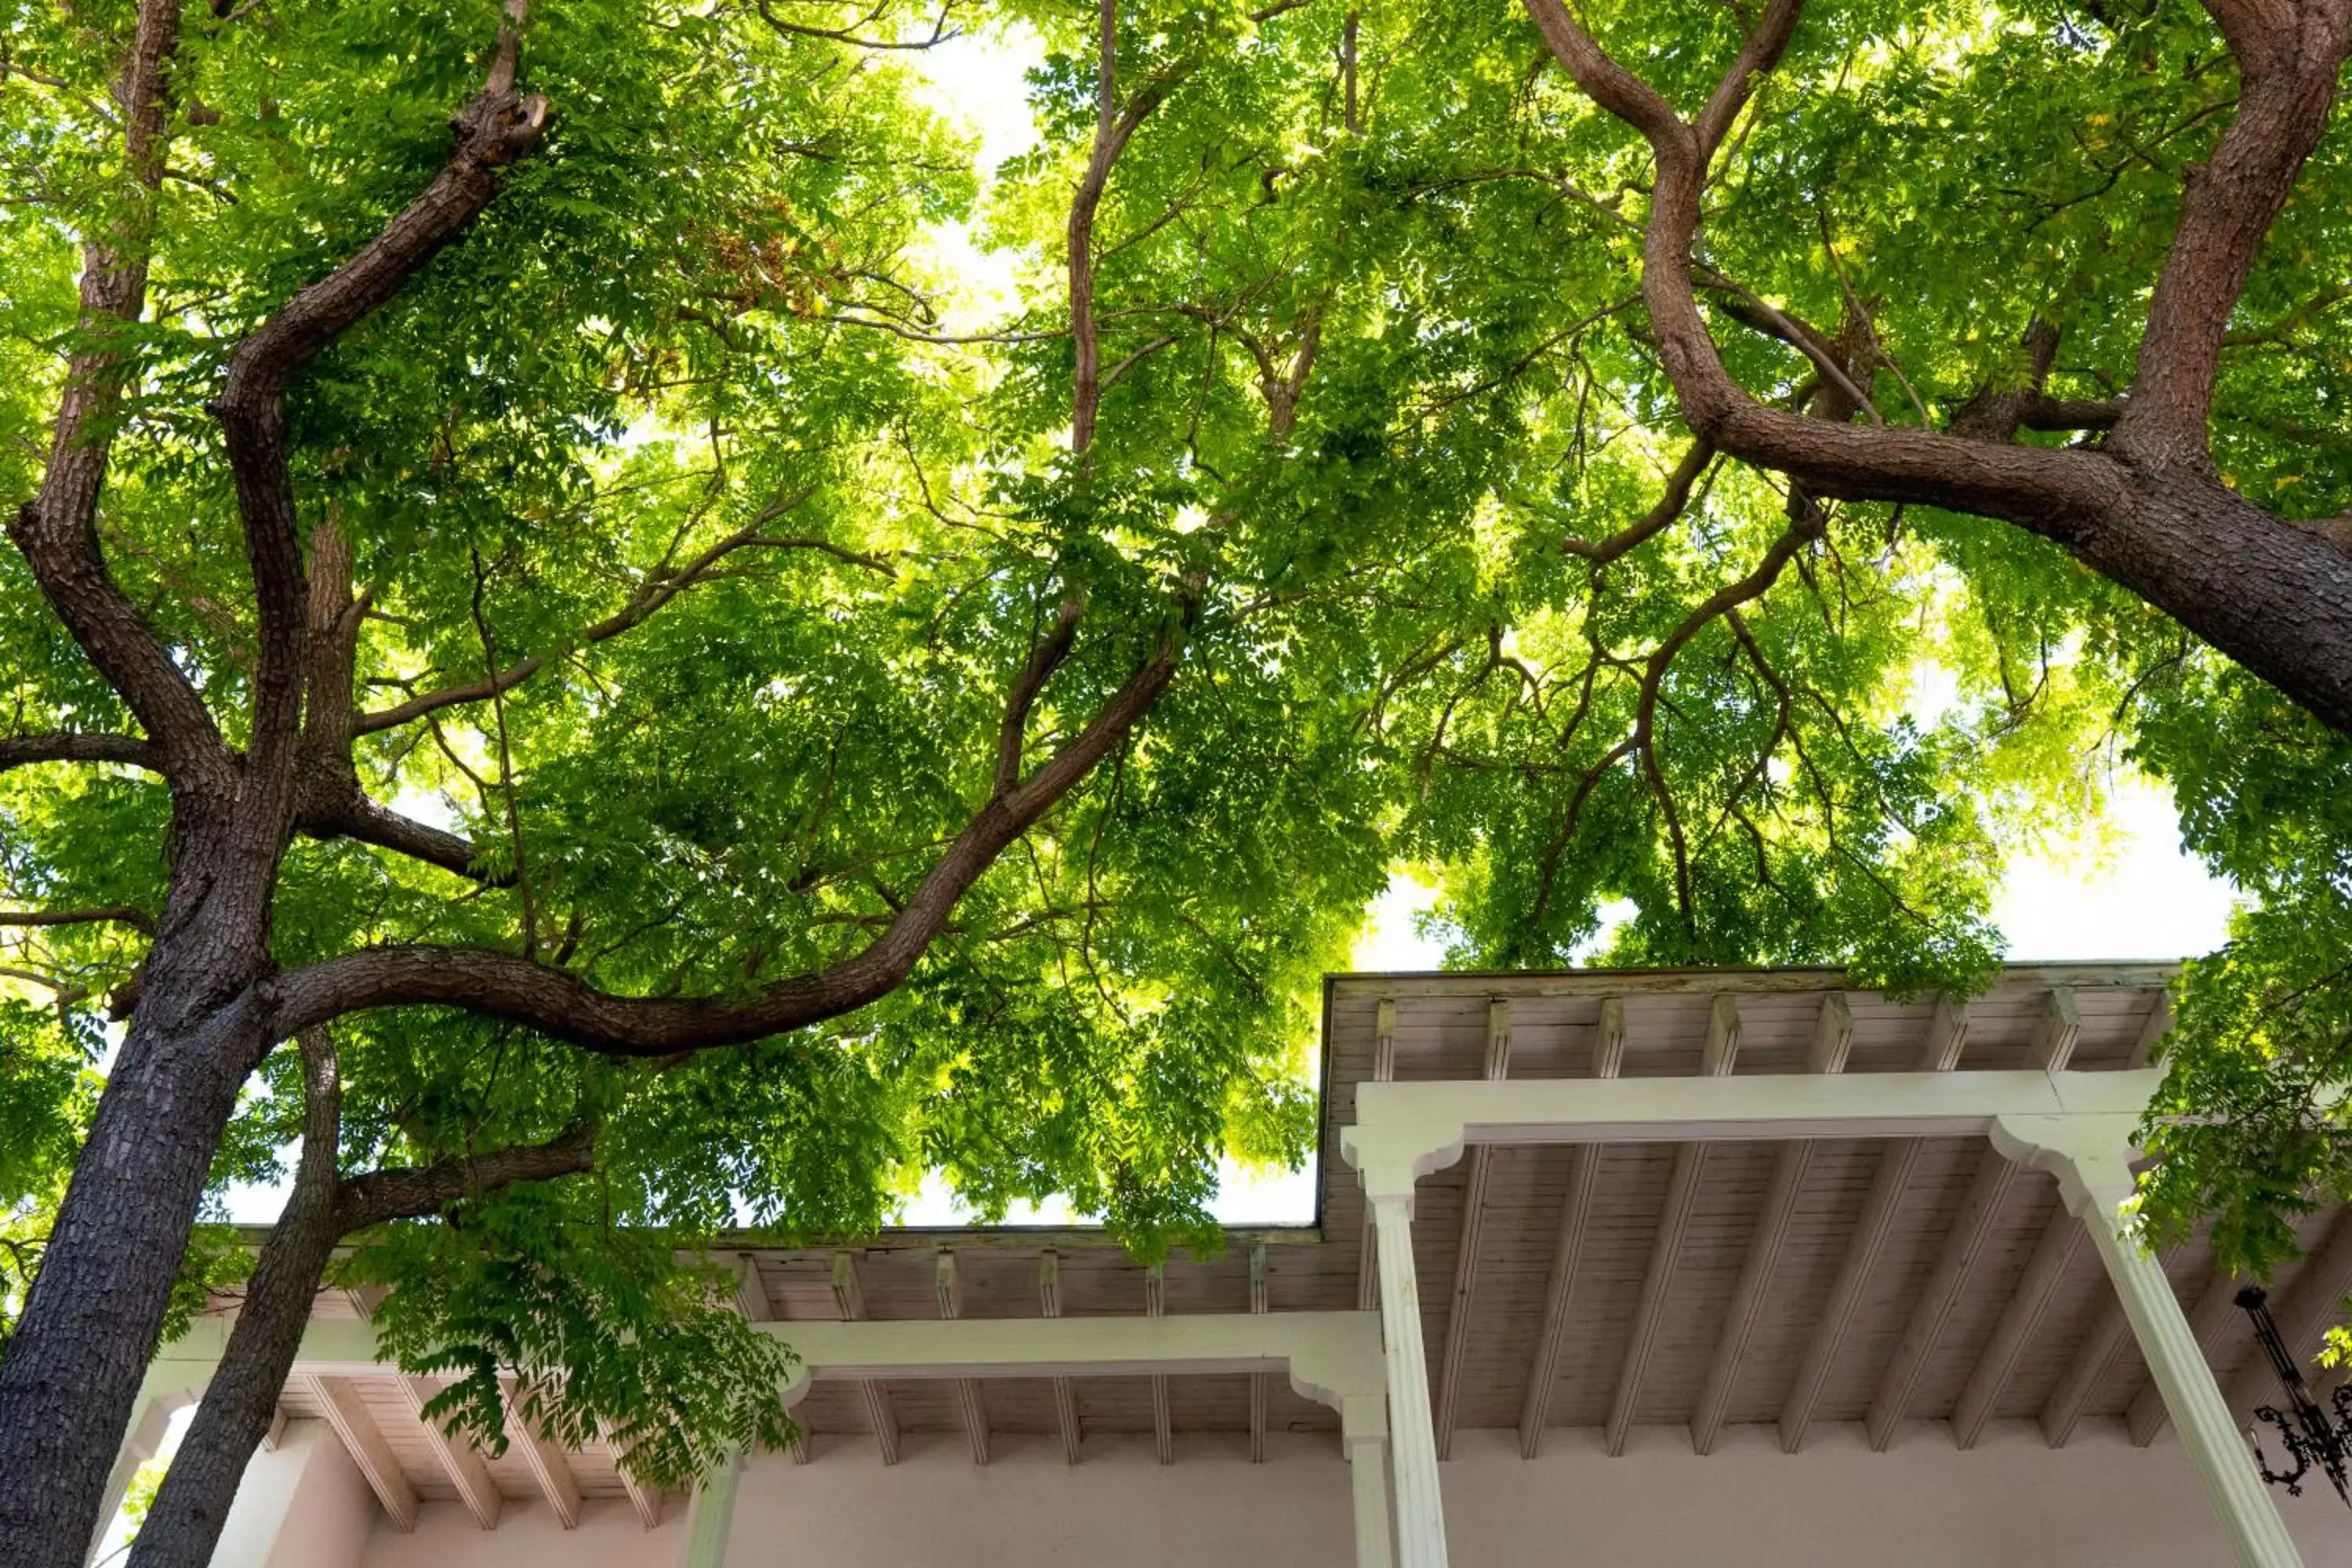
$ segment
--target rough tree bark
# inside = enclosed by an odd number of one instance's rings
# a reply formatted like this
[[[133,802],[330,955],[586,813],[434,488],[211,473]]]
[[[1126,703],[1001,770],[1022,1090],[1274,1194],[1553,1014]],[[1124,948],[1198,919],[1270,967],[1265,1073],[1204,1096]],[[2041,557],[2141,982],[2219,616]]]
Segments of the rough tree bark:
[[[2094,570],[2136,593],[2285,693],[2337,732],[2352,736],[2352,560],[2323,531],[2284,521],[2247,502],[2221,482],[2209,458],[2211,402],[2224,332],[2262,244],[2329,118],[2337,75],[2352,42],[2352,0],[2206,0],[2242,72],[2241,107],[2210,160],[2187,177],[2183,213],[2152,301],[2134,383],[2118,409],[2072,409],[2046,398],[2016,407],[2013,426],[2113,428],[2100,446],[2043,448],[1926,429],[1827,423],[1761,405],[1726,372],[1696,301],[1692,256],[1711,164],[1759,78],[1775,68],[1799,21],[1804,0],[1774,0],[1696,117],[1686,121],[1654,89],[1605,52],[1560,0],[1527,0],[1551,52],[1590,98],[1644,137],[1658,164],[1645,230],[1643,297],[1685,423],[1702,442],[1832,498],[1930,504],[2011,522],[2060,543]]]

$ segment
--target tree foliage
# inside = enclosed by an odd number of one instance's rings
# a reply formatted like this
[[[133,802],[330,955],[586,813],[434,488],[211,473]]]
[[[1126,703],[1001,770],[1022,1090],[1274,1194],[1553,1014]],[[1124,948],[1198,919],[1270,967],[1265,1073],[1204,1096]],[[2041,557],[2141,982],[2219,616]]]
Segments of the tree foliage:
[[[345,1279],[389,1285],[384,1340],[409,1365],[458,1377],[437,1413],[499,1441],[507,1372],[559,1436],[611,1429],[646,1477],[678,1481],[726,1445],[780,1439],[779,1352],[714,1304],[706,1251],[721,1234],[856,1235],[934,1170],[982,1215],[1063,1194],[1141,1251],[1207,1245],[1219,1158],[1297,1163],[1310,1140],[1314,990],[1397,865],[1433,876],[1453,958],[1469,964],[1843,963],[1862,984],[1968,990],[2000,956],[1989,900],[2007,861],[2094,825],[2109,769],[2135,765],[2173,789],[2189,846],[2248,895],[2232,944],[2189,972],[2149,1212],[2267,1267],[2298,1206],[2352,1185],[2332,1084],[2343,1077],[2352,604],[2338,265],[2350,176],[2324,117],[2352,19],[2344,2],[2008,4],[1479,8],[1434,0],[846,7],[824,2],[221,5],[19,3],[0,62],[0,491],[22,503],[0,571],[0,876],[9,995],[0,1024],[0,1310],[21,1315],[0,1411],[41,1411],[80,1321],[131,1346],[0,1472],[0,1527],[70,1537],[154,1334],[207,1192],[290,1179],[295,1195],[247,1297],[297,1313],[343,1237]],[[1034,144],[993,169],[940,101],[958,29],[1030,51]],[[184,1473],[158,1494],[145,1561],[198,1550]],[[128,1137],[149,1165],[67,1181],[85,1141]],[[266,1406],[208,1400],[238,1465]]]

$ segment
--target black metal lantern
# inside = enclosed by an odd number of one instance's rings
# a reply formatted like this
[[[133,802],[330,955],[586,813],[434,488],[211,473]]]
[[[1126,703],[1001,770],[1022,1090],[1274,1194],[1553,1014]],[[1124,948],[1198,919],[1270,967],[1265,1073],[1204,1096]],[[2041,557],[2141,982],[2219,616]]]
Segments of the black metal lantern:
[[[2347,1468],[2352,1468],[2352,1384],[2339,1385],[2332,1394],[2333,1415],[2314,1396],[2294,1356],[2289,1352],[2266,1306],[2266,1292],[2257,1286],[2239,1290],[2234,1302],[2250,1315],[2254,1332],[2287,1396],[2288,1411],[2266,1405],[2253,1412],[2256,1422],[2274,1428],[2294,1467],[2284,1472],[2272,1469],[2256,1430],[2248,1429],[2263,1477],[2271,1485],[2284,1485],[2291,1495],[2301,1495],[2301,1481],[2315,1461],[2322,1467],[2339,1498],[2352,1507],[2352,1480],[2347,1480]]]

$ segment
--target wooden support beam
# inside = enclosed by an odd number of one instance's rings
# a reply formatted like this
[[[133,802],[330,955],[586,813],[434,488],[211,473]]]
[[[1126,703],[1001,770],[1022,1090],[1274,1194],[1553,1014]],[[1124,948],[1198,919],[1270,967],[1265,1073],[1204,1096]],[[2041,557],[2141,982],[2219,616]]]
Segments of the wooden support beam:
[[[2188,1325],[2201,1354],[2211,1363],[2234,1330],[2243,1330],[2243,1316],[2234,1304],[2234,1295],[2245,1281],[2231,1275],[2216,1275],[2188,1315]],[[2135,1447],[2150,1446],[2170,1420],[2169,1411],[2160,1389],[2151,1375],[2137,1391],[2126,1414],[2126,1430]],[[2225,1377],[2237,1362],[2234,1358],[2225,1359],[2218,1370]]]
[[[1547,1289],[1545,1315],[1524,1394],[1519,1426],[1522,1457],[1532,1460],[1539,1452],[1551,1394],[1570,1321],[1573,1289],[1604,1145],[1580,1144],[1570,1148],[1569,1179]],[[1596,1028],[1591,1076],[1597,1079],[1615,1079],[1622,1067],[1625,1037],[1624,1009],[1621,998],[1603,999]]]
[[[414,1531],[418,1505],[416,1495],[378,1426],[349,1380],[341,1377],[311,1376],[302,1378],[327,1423],[337,1436],[395,1528],[404,1532]]]
[[[2175,1022],[2174,1009],[2169,991],[2159,991],[2147,1018],[2126,1064],[2128,1068],[2145,1068],[2155,1061],[2164,1040],[2170,1033]]]
[[[1394,1070],[1394,1042],[1397,1011],[1395,1000],[1383,997],[1376,1004],[1375,1045],[1372,1081],[1392,1081]],[[1360,1253],[1357,1310],[1367,1311],[1375,1310],[1378,1303],[1376,1256],[1377,1240],[1372,1215],[1368,1204],[1363,1219]]]
[[[2065,1070],[2081,1035],[2082,1020],[2074,993],[2066,987],[2053,987],[2045,995],[2043,1009],[2029,1050],[2029,1066],[2050,1073]]]
[[[1172,1464],[1174,1457],[1169,1382],[1166,1373],[1154,1373],[1150,1377],[1156,1449],[1159,1463],[1164,1466]],[[1146,1316],[1154,1320],[1164,1316],[1164,1268],[1159,1263],[1147,1267],[1144,1279]]]
[[[1694,1450],[1702,1455],[1711,1453],[1719,1436],[1735,1387],[1783,1247],[1793,1224],[1796,1202],[1815,1142],[1799,1138],[1783,1143],[1777,1157],[1772,1180],[1748,1247],[1723,1337],[1719,1340],[1696,1406],[1691,1429]],[[1853,1031],[1853,1013],[1842,992],[1832,992],[1823,996],[1808,1059],[1809,1071],[1820,1074],[1842,1073],[1850,1053]]]
[[[2069,1440],[2095,1390],[2119,1363],[2126,1346],[2132,1342],[2128,1320],[2120,1302],[2109,1294],[2101,1306],[2072,1364],[2045,1400],[2039,1419],[2045,1443],[2053,1447],[2063,1447]]]
[[[1663,1322],[1673,1271],[1685,1236],[1706,1162],[1707,1144],[1688,1142],[1677,1147],[1666,1196],[1646,1268],[1632,1333],[1603,1426],[1604,1448],[1612,1457],[1622,1454],[1639,1399],[1640,1389]],[[1699,1073],[1704,1077],[1727,1077],[1735,1064],[1741,1027],[1738,998],[1727,992],[1713,998]]]
[[[877,1379],[861,1379],[857,1384],[884,1465],[897,1465],[899,1455],[898,1429],[886,1387]],[[855,1257],[845,1250],[834,1254],[831,1284],[842,1321],[865,1321],[866,1312]]]
[[[507,1428],[511,1447],[520,1455],[544,1499],[564,1530],[576,1530],[581,1517],[582,1495],[576,1479],[562,1452],[548,1440],[524,1413],[519,1390],[510,1378],[500,1380],[506,1401]]]
[[[1785,1453],[1801,1451],[1827,1380],[1891,1230],[1920,1157],[1920,1142],[1913,1138],[1889,1139],[1832,1286],[1828,1304],[1816,1325],[1782,1410],[1779,1435]],[[1966,1003],[1940,994],[1928,1025],[1917,1070],[1925,1072],[1952,1072],[1965,1047],[1969,1023]]]
[[[1968,1196],[1939,1249],[1936,1264],[1912,1310],[1866,1414],[1865,1427],[1871,1447],[1885,1452],[1906,1414],[1919,1381],[1991,1235],[2018,1169],[2000,1151],[1989,1145],[1981,1152]]]
[[[1478,1250],[1481,1243],[1492,1147],[1481,1144],[1468,1151],[1464,1204],[1433,1416],[1435,1447],[1440,1459],[1448,1458],[1455,1422],[1462,1367],[1475,1294]],[[1490,1000],[1483,1071],[1486,1081],[1503,1081],[1507,1076],[1512,1038],[1512,1004],[1500,998]]]
[[[774,1310],[761,1276],[755,1256],[748,1251],[738,1255],[735,1266],[734,1306],[739,1314],[748,1322],[763,1322],[776,1321],[779,1315]]]
[[[632,1474],[625,1463],[625,1457],[607,1430],[602,1433],[614,1462],[615,1473],[643,1527],[648,1531],[656,1529],[661,1521],[663,1499],[660,1489],[641,1480]]]
[[[1052,1380],[1057,1419],[1066,1464],[1073,1467],[1080,1461],[1082,1436],[1072,1378],[1058,1375]],[[1058,1254],[1050,1247],[1041,1253],[1039,1277],[1041,1318],[1056,1320],[1062,1315],[1058,1291]]]
[[[281,1402],[274,1410],[270,1423],[261,1446],[265,1452],[275,1452],[281,1445],[289,1417],[286,1408]]]
[[[1951,1419],[1957,1447],[1973,1448],[2006,1391],[2023,1352],[2045,1319],[2059,1288],[2087,1237],[2083,1225],[2061,1204],[2045,1224],[2025,1269],[1959,1395]]]
[[[426,1415],[425,1405],[442,1390],[428,1380],[403,1375],[394,1380],[435,1455],[436,1459],[482,1531],[495,1531],[499,1521],[503,1500],[482,1458],[468,1440],[446,1433],[439,1422]]]
[[[975,1465],[985,1467],[989,1462],[989,1426],[982,1386],[977,1379],[964,1378],[956,1381],[956,1399]],[[935,1273],[935,1288],[941,1321],[954,1321],[960,1317],[960,1292],[956,1256],[950,1248],[941,1247],[938,1254]]]
[[[1250,1414],[1249,1444],[1251,1463],[1265,1463],[1265,1446],[1270,1386],[1267,1373],[1254,1373],[1250,1379]],[[1261,1241],[1253,1247],[1250,1257],[1250,1311],[1261,1316],[1268,1310],[1266,1246]]]

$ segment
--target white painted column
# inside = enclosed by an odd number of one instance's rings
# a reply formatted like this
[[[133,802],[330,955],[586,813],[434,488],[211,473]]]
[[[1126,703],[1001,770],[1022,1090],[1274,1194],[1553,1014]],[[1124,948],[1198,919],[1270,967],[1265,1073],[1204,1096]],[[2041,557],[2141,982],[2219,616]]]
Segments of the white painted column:
[[[1394,1479],[1398,1556],[1402,1568],[1445,1568],[1447,1558],[1426,1360],[1411,1231],[1412,1191],[1378,1190],[1371,1172],[1366,1172],[1366,1186],[1377,1233],[1377,1256]]]
[[[1356,1568],[1393,1568],[1386,1457],[1387,1444],[1384,1436],[1371,1436],[1348,1440],[1346,1456],[1350,1467]]]
[[[205,1385],[190,1373],[174,1369],[155,1369],[147,1373],[131,1422],[108,1479],[94,1534],[84,1559],[93,1557],[104,1543],[137,1470],[156,1455],[173,1415],[197,1400]]]
[[[681,1568],[723,1568],[743,1465],[742,1454],[732,1451],[693,1486],[689,1497]]]
[[[2128,1228],[2124,1211],[2137,1189],[2129,1163],[2133,1118],[2066,1116],[2000,1118],[1991,1131],[1995,1145],[2008,1157],[2057,1175],[2065,1205],[2082,1222],[2102,1259],[2149,1369],[2201,1480],[2238,1568],[2302,1568],[2302,1557],[2281,1518],[2161,1267]]]

